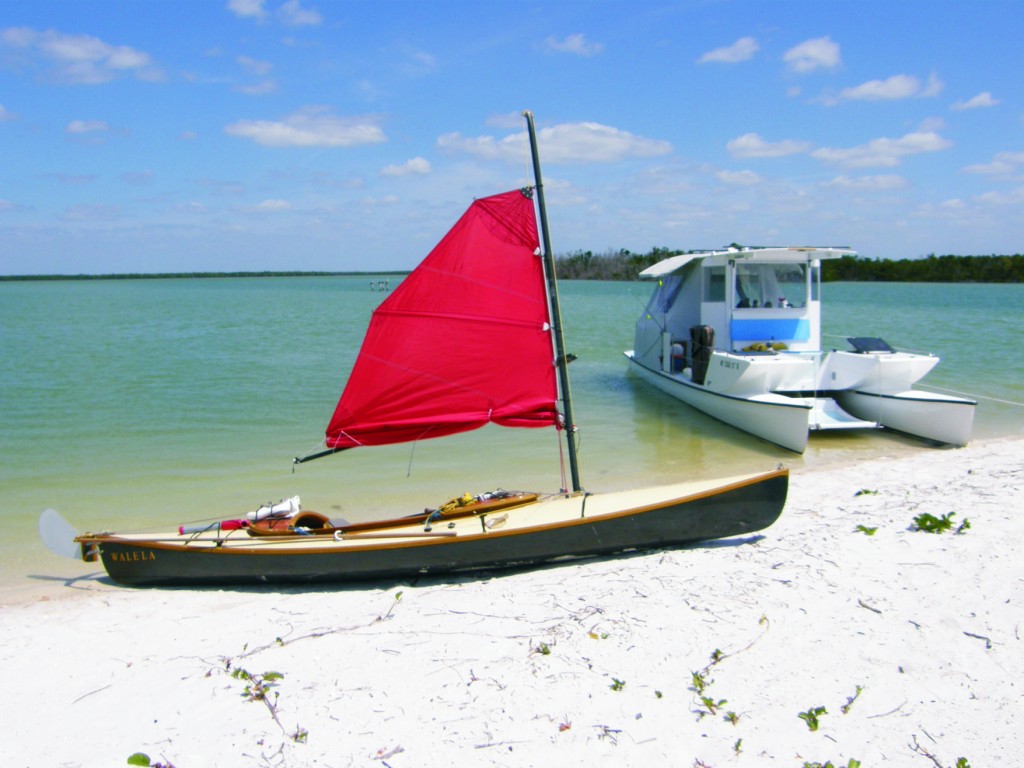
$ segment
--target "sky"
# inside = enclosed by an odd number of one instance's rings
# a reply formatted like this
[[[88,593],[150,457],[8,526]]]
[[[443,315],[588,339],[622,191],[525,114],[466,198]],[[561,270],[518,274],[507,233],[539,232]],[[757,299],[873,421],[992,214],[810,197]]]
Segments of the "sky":
[[[535,113],[554,253],[717,248],[726,245],[843,245],[869,258],[1024,253],[1024,2],[979,0],[739,1],[496,0],[0,0],[0,275],[317,270],[370,272],[413,268],[475,199],[532,183],[522,110]]]

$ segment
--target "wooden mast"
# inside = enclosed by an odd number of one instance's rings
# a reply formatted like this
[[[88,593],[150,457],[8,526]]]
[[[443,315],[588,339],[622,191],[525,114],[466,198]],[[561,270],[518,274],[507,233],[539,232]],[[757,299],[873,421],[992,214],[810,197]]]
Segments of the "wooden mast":
[[[530,143],[538,205],[543,249],[543,256],[550,300],[555,356],[558,369],[568,451],[572,488],[572,492],[580,492],[582,488],[580,482],[575,437],[575,423],[572,409],[567,368],[568,360],[565,350],[555,271],[555,263],[551,245],[533,114],[527,110],[523,114],[526,119]]]

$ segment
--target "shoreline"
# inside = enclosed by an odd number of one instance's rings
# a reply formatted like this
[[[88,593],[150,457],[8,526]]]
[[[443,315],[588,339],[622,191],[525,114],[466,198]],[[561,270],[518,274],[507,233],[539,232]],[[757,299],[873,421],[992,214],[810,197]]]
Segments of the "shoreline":
[[[1024,676],[1024,576],[1014,549],[1024,535],[1023,439],[1006,438],[904,455],[794,470],[786,509],[778,522],[760,535],[684,549],[662,550],[482,576],[307,588],[257,589],[130,589],[99,580],[93,564],[67,564],[89,574],[40,585],[41,594],[1,605],[8,636],[1,653],[14,691],[4,698],[4,719],[19,739],[0,742],[0,755],[11,765],[121,765],[135,751],[181,768],[210,765],[420,766],[463,759],[474,765],[536,765],[558,759],[577,766],[608,758],[620,765],[762,765],[922,763],[992,765],[1024,750],[1016,715]],[[914,529],[914,518],[924,513],[952,519],[953,529],[937,535]],[[270,685],[266,701],[244,695],[255,678]]]

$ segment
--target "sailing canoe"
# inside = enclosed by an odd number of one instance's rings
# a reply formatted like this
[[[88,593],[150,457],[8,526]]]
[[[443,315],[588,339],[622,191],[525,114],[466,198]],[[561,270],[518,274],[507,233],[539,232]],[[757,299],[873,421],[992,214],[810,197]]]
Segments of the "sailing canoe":
[[[296,463],[354,448],[411,442],[465,432],[491,424],[520,428],[555,427],[565,433],[571,489],[501,509],[482,509],[450,519],[425,518],[364,524],[325,535],[250,536],[242,527],[216,524],[196,532],[88,534],[76,538],[85,560],[101,559],[112,579],[130,585],[306,583],[414,576],[538,564],[631,550],[681,545],[756,532],[772,524],[782,512],[788,488],[788,472],[783,469],[756,475],[605,494],[585,493],[580,483],[567,366],[533,117],[525,112],[536,185],[476,200],[426,258],[374,312],[358,357],[325,432],[324,450]],[[495,347],[508,350],[510,366],[479,365]]]
[[[110,577],[121,584],[137,586],[240,584],[308,584],[368,579],[401,578],[533,565],[619,552],[685,545],[718,538],[751,534],[770,526],[782,512],[788,488],[788,469],[766,473],[621,492],[548,496],[520,506],[426,525],[422,522],[404,526],[362,527],[359,531],[331,536],[281,536],[253,538],[241,530],[181,537],[175,530],[162,534],[87,534],[77,538],[86,552],[98,552]]]

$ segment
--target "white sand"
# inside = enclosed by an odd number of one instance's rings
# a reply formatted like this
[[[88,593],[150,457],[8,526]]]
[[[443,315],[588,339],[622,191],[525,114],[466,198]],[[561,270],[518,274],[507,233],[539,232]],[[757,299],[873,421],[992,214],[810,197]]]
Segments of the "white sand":
[[[1,607],[3,619],[0,766],[117,766],[138,750],[174,766],[577,766],[802,766],[806,763],[949,767],[963,756],[973,767],[1016,764],[1024,753],[1024,570],[1017,554],[1024,539],[1024,441],[1011,440],[795,473],[784,516],[760,538],[449,582],[439,580],[311,590],[135,590],[111,585],[82,563],[83,578],[49,587],[46,597]],[[245,683],[229,672],[282,673],[272,690],[274,709],[244,696]],[[913,517],[925,512],[972,524],[963,534],[913,531]],[[814,733],[799,714],[824,706]],[[694,671],[708,683],[701,696],[694,691]],[[872,537],[856,530],[858,525],[878,528]],[[68,568],[54,557],[55,572]]]

